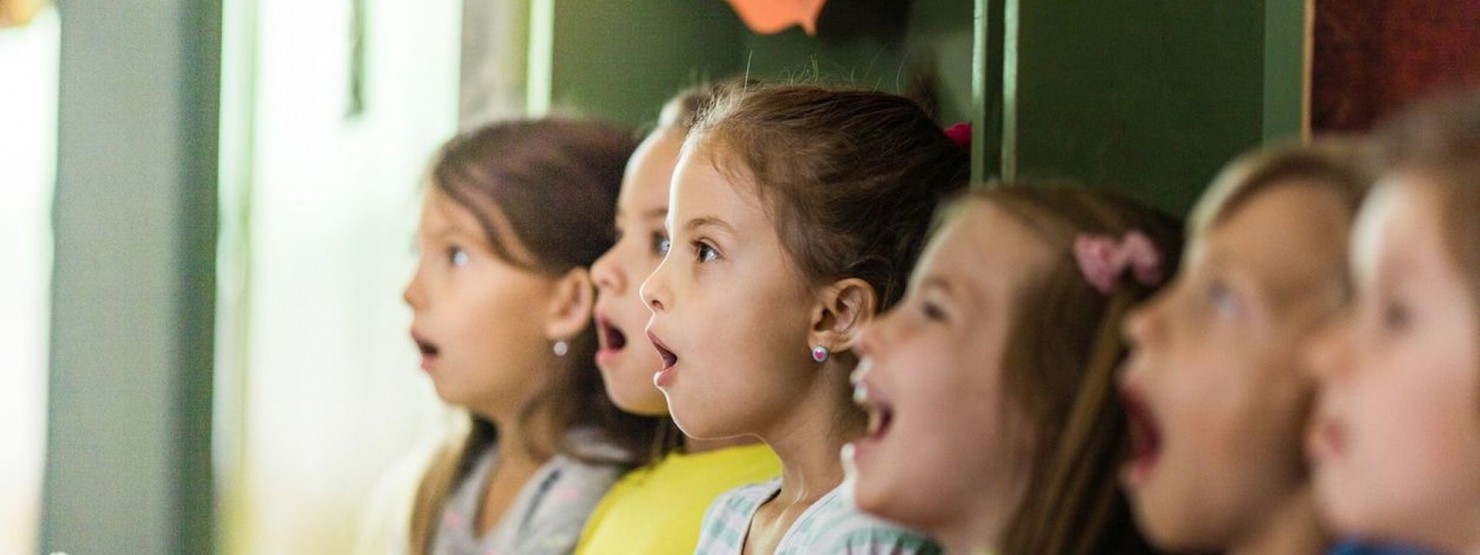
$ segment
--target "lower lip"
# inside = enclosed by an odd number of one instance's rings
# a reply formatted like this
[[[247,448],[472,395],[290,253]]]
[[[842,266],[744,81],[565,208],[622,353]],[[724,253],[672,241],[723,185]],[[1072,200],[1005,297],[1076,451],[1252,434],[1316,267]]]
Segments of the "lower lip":
[[[421,358],[421,368],[426,371],[431,371],[434,367],[438,359],[437,355],[423,354]]]
[[[671,386],[674,380],[675,367],[671,366],[660,370],[654,374],[654,385],[660,388]]]
[[[603,348],[598,351],[595,360],[598,365],[606,365],[610,363],[620,355],[621,351],[620,349],[608,348]]]

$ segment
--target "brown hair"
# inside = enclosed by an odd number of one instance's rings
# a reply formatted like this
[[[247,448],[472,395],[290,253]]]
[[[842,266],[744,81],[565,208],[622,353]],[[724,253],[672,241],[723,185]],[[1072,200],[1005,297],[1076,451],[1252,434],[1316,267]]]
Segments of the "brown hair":
[[[1087,282],[1074,254],[1075,240],[1084,235],[1104,235],[1119,239],[1134,230],[1147,236],[1162,256],[1162,276],[1170,277],[1177,266],[1181,244],[1181,224],[1174,218],[1108,192],[1075,187],[999,187],[970,193],[962,202],[985,201],[1003,210],[1036,234],[1053,251],[1053,262],[1016,295],[1003,362],[1003,409],[1014,411],[1029,423],[1031,440],[1026,494],[1007,525],[999,551],[1016,555],[1084,555],[1102,553],[1153,553],[1139,534],[1116,476],[1128,446],[1128,422],[1115,385],[1115,372],[1128,352],[1118,331],[1127,312],[1158,290],[1160,283],[1146,285],[1126,277],[1107,295]],[[945,218],[956,212],[948,207]]]
[[[1417,173],[1433,180],[1438,186],[1443,206],[1438,220],[1448,254],[1469,283],[1472,293],[1472,305],[1480,308],[1480,88],[1438,97],[1412,107],[1384,125],[1379,132],[1379,160],[1384,174]]]
[[[950,140],[917,103],[899,95],[870,91],[832,89],[811,85],[757,85],[724,97],[698,118],[685,148],[699,149],[718,169],[733,176],[742,173],[752,178],[758,195],[775,222],[784,247],[808,280],[815,286],[847,277],[861,278],[874,288],[882,312],[901,298],[910,271],[922,249],[935,208],[941,199],[963,188],[970,172],[968,154]]]
[[[628,132],[594,122],[559,119],[500,122],[472,130],[448,141],[435,156],[430,171],[430,184],[473,213],[496,255],[510,264],[555,278],[592,263],[614,243],[611,225],[624,166],[636,143]],[[569,349],[546,389],[522,409],[516,425],[525,426],[536,416],[547,418],[551,426],[535,428],[549,434],[531,439],[519,447],[543,458],[556,454],[551,449],[585,461],[621,464],[639,464],[653,441],[657,419],[631,415],[618,410],[607,397],[594,361],[596,342],[594,329],[589,328],[569,341]],[[470,421],[437,454],[419,486],[413,506],[410,539],[412,553],[424,553],[430,546],[446,498],[482,452],[497,442],[497,429],[485,419],[470,414]],[[576,429],[590,430],[606,443],[630,454],[630,458],[582,448],[565,440],[567,432]]]
[[[1223,169],[1193,207],[1189,229],[1193,236],[1199,236],[1228,219],[1251,199],[1268,190],[1287,184],[1291,179],[1304,179],[1327,187],[1339,195],[1348,214],[1355,214],[1370,184],[1370,171],[1363,157],[1367,145],[1355,138],[1323,137],[1310,144],[1292,143],[1256,149],[1238,157]]]

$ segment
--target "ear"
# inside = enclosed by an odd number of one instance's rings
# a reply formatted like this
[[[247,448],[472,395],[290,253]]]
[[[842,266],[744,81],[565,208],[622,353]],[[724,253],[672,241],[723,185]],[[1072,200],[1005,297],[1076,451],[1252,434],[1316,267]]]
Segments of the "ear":
[[[546,335],[551,341],[571,339],[583,332],[591,323],[595,292],[588,268],[577,268],[569,271],[555,283],[546,313],[544,330]]]
[[[822,346],[834,353],[850,352],[860,339],[862,329],[871,322],[877,312],[878,298],[872,286],[862,279],[848,278],[823,287],[818,294],[812,310],[809,346]]]

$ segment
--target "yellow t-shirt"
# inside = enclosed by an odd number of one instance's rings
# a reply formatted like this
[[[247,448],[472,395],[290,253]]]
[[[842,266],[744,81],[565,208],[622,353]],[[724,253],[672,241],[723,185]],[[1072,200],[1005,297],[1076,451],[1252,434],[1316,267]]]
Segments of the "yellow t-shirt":
[[[780,461],[767,445],[758,443],[695,454],[671,453],[655,464],[629,472],[607,493],[590,517],[574,553],[587,555],[654,554],[692,555],[697,544],[703,515],[713,500],[720,494],[743,485],[767,481],[780,475]]]

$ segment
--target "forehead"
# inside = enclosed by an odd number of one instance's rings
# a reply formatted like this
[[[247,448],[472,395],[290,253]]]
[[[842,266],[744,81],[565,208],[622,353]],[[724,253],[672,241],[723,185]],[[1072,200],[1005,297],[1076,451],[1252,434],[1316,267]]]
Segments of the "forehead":
[[[1399,174],[1386,177],[1379,183],[1372,196],[1361,210],[1354,235],[1353,256],[1353,269],[1359,280],[1366,281],[1380,277],[1399,267],[1421,267],[1420,262],[1442,263],[1443,254],[1438,229],[1441,199],[1437,187],[1420,175]]]
[[[1290,178],[1271,186],[1246,201],[1221,222],[1211,228],[1194,243],[1189,262],[1197,266],[1211,263],[1236,269],[1272,292],[1296,294],[1325,280],[1345,267],[1346,247],[1351,218],[1340,194],[1320,181],[1303,178]]]
[[[1044,240],[1036,235],[1015,215],[996,205],[982,199],[969,199],[960,205],[931,242],[922,258],[917,273],[919,277],[933,276],[964,284],[980,294],[1012,284],[1044,269],[1051,261],[1053,254]]]
[[[674,130],[660,130],[648,136],[633,154],[626,169],[618,202],[619,209],[632,215],[663,209],[667,206],[670,186],[683,142],[682,133]]]
[[[715,158],[722,155],[717,152],[712,156],[704,149],[684,149],[678,161],[672,184],[669,218],[677,227],[671,231],[678,232],[688,219],[700,217],[715,217],[739,229],[752,230],[770,226],[770,219],[763,207],[752,183],[746,182],[749,175],[742,171],[721,171]]]

